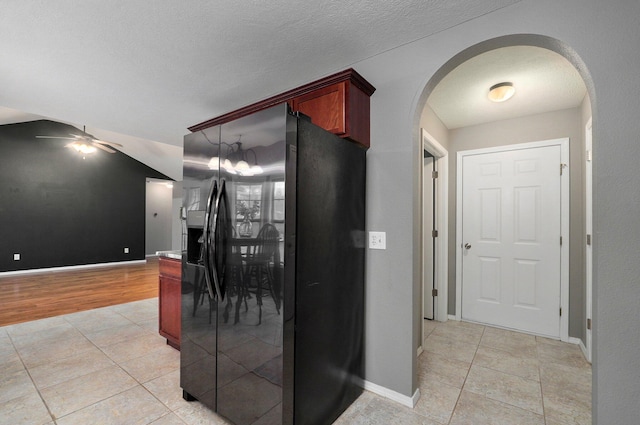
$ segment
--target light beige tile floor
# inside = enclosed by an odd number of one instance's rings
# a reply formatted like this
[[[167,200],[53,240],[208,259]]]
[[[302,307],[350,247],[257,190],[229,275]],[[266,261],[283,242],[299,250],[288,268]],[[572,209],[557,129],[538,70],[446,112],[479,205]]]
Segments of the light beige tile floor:
[[[179,352],[168,346],[157,332],[157,298],[0,328],[0,425],[151,424],[155,425],[228,424],[225,420],[197,402],[184,402],[179,384]],[[335,423],[339,425],[414,425],[571,425],[591,424],[591,369],[577,346],[556,341],[468,323],[450,321],[446,323],[426,322],[427,333],[423,351],[418,360],[418,373],[421,398],[413,409],[404,406],[366,391]]]

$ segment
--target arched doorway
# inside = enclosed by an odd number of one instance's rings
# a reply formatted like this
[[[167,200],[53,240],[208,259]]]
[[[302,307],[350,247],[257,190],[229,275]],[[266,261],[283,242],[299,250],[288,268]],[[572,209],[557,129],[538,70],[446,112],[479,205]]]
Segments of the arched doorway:
[[[438,92],[439,85],[456,69],[471,60],[488,53],[520,46],[533,49],[544,50],[560,57],[572,67],[582,80],[586,93],[584,100],[578,105],[573,105],[565,109],[572,109],[575,120],[571,125],[573,128],[570,163],[572,183],[571,192],[573,199],[570,207],[573,223],[566,229],[565,244],[569,240],[571,263],[567,272],[571,274],[571,279],[561,296],[565,297],[566,332],[569,338],[563,338],[580,345],[586,357],[590,360],[590,330],[587,326],[589,307],[586,300],[589,289],[586,284],[586,244],[587,244],[585,195],[586,161],[592,160],[585,151],[586,125],[592,114],[594,95],[591,79],[582,61],[572,49],[557,40],[537,35],[513,35],[485,41],[463,51],[451,59],[436,72],[426,85],[418,103],[414,121],[414,134],[421,133],[423,128],[430,134],[443,133],[442,128],[431,129],[426,123],[428,119],[435,117],[440,119],[438,111],[434,111],[429,102],[431,96]],[[456,212],[457,206],[456,199],[455,180],[459,176],[455,157],[460,151],[481,147],[476,145],[461,143],[461,133],[465,133],[468,141],[473,130],[472,125],[454,127],[455,136],[445,140],[443,144],[449,152],[450,159],[449,164],[452,171],[448,176],[449,194],[449,256],[448,271],[450,276],[445,295],[448,299],[447,303],[449,316],[460,320],[460,278],[461,270],[459,260],[464,250],[456,236]],[[548,139],[551,137],[530,138],[523,137],[515,142],[520,143]],[[518,120],[513,116],[511,125],[522,124],[522,120]],[[451,131],[444,122],[446,118],[439,123],[447,132]],[[545,114],[553,110],[538,113],[538,124]],[[496,145],[507,144],[495,140],[487,143]],[[490,132],[478,133],[478,138],[486,137]]]

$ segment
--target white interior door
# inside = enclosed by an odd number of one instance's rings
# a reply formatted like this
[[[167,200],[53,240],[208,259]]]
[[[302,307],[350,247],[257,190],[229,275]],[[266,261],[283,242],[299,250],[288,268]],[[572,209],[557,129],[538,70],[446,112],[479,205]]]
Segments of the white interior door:
[[[508,150],[464,156],[462,160],[462,319],[558,338],[560,334],[561,279],[561,149],[559,145]]]
[[[434,212],[435,208],[434,183],[432,176],[434,169],[435,162],[432,156],[424,157],[423,182],[423,286],[423,318],[433,320],[434,318],[434,299],[433,295],[434,283],[434,240],[432,233],[434,229],[435,216]]]

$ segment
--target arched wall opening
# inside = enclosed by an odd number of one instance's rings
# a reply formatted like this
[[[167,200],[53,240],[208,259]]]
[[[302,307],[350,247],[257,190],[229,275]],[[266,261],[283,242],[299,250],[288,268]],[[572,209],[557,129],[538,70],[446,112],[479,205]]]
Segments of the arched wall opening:
[[[421,121],[430,95],[443,78],[458,66],[476,56],[492,50],[514,46],[527,46],[538,47],[552,51],[562,56],[573,65],[580,75],[586,87],[590,112],[593,124],[597,126],[596,107],[596,94],[592,78],[585,64],[574,49],[561,41],[550,37],[533,34],[515,34],[499,37],[480,42],[461,51],[446,62],[425,82],[423,90],[417,98],[413,113],[412,132],[414,156],[414,175],[422,176],[422,157],[423,141]],[[422,299],[414,299],[414,340],[422,341]],[[449,238],[449,271],[453,270],[455,276],[455,238]],[[422,238],[423,230],[414,234],[414,247],[420,247],[420,252],[416,253],[414,258],[422,258],[421,241],[417,238]],[[414,276],[421,276],[421,261],[414,261]],[[421,201],[416,201],[414,205],[414,215],[422,215]],[[455,226],[455,211],[448,210],[449,221]],[[422,286],[422,281],[414,281],[414,294],[422,292],[416,288]],[[586,320],[582,321],[579,313],[576,320],[582,322],[573,327],[586,327]],[[450,316],[455,313],[455,305],[453,311],[449,311]],[[455,155],[449,153],[455,162]],[[451,299],[448,305],[451,309]],[[417,223],[422,220],[413,220]]]

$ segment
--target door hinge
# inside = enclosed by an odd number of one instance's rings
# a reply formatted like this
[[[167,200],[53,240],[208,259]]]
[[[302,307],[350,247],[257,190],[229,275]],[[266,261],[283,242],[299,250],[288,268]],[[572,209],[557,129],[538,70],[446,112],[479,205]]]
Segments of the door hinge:
[[[589,317],[587,320],[587,330],[591,330],[592,328],[592,321]]]
[[[438,295],[438,290],[436,289],[432,289],[432,295],[433,297],[437,297]]]
[[[563,169],[567,167],[567,164],[563,163],[561,163],[560,166],[560,175],[563,175]]]
[[[560,237],[560,243],[561,247],[563,243],[563,239],[561,235]]]
[[[591,245],[592,241],[592,236],[589,234],[587,234],[586,237],[586,243],[589,247]]]
[[[438,231],[436,230],[432,230],[432,237],[434,238],[438,237]]]
[[[438,177],[438,171],[432,171],[432,177],[433,179],[437,179]]]
[[[562,316],[562,308],[560,307],[559,311],[559,315]]]

